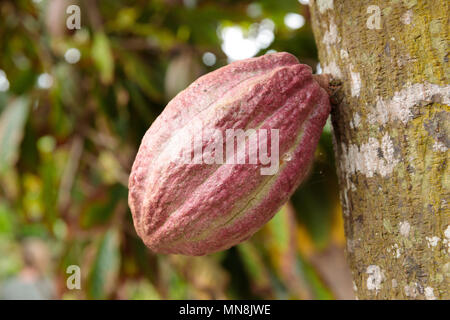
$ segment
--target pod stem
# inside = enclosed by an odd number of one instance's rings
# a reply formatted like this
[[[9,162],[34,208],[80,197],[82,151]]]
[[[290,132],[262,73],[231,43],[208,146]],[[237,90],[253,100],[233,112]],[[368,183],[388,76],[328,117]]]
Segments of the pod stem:
[[[330,87],[330,85],[331,75],[327,74],[315,74],[314,73],[313,78],[322,88],[326,90],[329,95],[331,94]]]
[[[332,78],[333,77],[329,74],[315,74],[314,73],[313,78],[322,88],[326,90],[326,91],[330,97],[330,100],[333,105],[338,105],[341,99],[338,98],[338,92],[341,87],[342,83],[340,80]]]

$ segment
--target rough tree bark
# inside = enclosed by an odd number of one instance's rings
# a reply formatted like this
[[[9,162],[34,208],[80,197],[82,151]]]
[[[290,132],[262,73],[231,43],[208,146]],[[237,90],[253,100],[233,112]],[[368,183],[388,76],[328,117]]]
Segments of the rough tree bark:
[[[448,84],[449,2],[445,0],[310,0],[314,31],[323,70],[342,80],[343,85],[339,98],[341,102],[332,113],[336,155],[347,239],[347,256],[353,275],[356,294],[359,299],[450,299],[450,232],[449,189],[450,107],[450,88]]]

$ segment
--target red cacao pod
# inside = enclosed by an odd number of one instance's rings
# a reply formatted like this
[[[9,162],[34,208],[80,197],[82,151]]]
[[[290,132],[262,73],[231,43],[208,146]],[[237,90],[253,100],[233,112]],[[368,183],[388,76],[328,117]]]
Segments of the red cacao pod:
[[[194,255],[202,255],[229,248],[249,238],[264,224],[269,221],[295,190],[305,176],[330,110],[329,96],[312,76],[311,68],[298,62],[295,57],[287,53],[276,53],[259,57],[235,62],[199,78],[171,101],[145,134],[135,160],[129,180],[129,202],[136,231],[147,246],[155,252]],[[239,151],[239,140],[235,147],[235,136],[228,134],[230,129],[250,132],[243,141],[244,157]],[[271,165],[278,160],[277,170],[270,170],[266,160],[261,160],[265,143],[272,146],[266,155],[271,157]],[[213,162],[223,156],[218,147],[227,148],[227,163]],[[186,163],[186,154],[194,160]],[[254,155],[261,157],[255,161],[251,160]],[[256,147],[249,144],[256,141]]]

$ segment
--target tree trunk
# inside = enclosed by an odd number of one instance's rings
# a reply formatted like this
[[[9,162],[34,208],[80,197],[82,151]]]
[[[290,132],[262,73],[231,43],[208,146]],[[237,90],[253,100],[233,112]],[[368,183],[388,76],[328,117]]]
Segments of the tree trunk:
[[[341,80],[343,84],[338,96],[340,102],[332,112],[335,151],[347,240],[347,256],[353,275],[355,293],[359,299],[450,299],[450,230],[449,193],[450,101],[450,88],[448,84],[449,2],[445,0],[310,0],[314,32],[323,71]]]

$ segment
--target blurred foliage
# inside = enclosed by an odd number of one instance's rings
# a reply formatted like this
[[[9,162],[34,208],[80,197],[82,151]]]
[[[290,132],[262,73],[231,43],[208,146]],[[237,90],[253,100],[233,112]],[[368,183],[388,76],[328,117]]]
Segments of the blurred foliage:
[[[142,0],[121,1],[16,0],[0,2],[0,77],[0,129],[0,294],[5,299],[13,293],[1,291],[2,285],[11,280],[50,278],[54,285],[54,293],[41,297],[75,299],[326,299],[352,297],[351,283],[343,258],[344,237],[333,158],[330,127],[325,128],[310,175],[285,207],[250,240],[229,250],[204,257],[155,255],[146,248],[135,233],[127,203],[127,184],[128,174],[141,139],[147,129],[169,100],[198,76],[227,64],[227,57],[221,49],[222,41],[219,30],[225,26],[240,26],[245,32],[264,20],[274,24],[274,39],[256,54],[261,55],[269,50],[288,51],[315,69],[317,61],[308,8],[295,0],[283,1]],[[71,3],[81,6],[81,30],[66,29],[67,8]],[[81,290],[68,290],[66,268],[70,265],[81,266]],[[287,28],[283,20],[288,12],[301,14],[307,23],[296,31]],[[70,48],[78,48],[81,59],[72,65],[65,56]],[[210,67],[201,62],[204,52],[214,53],[216,60]],[[330,266],[336,266],[340,273],[327,272]],[[44,261],[46,251],[50,257]]]

